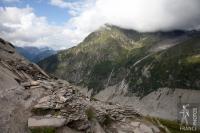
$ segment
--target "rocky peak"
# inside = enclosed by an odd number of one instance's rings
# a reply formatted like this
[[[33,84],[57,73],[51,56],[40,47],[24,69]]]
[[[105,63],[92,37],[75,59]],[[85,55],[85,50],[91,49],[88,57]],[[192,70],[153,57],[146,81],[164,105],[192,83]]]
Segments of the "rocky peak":
[[[116,40],[117,40],[127,43],[125,42],[131,39],[129,36],[129,32],[134,32],[135,34],[139,34],[138,32],[131,30],[122,29],[122,28],[112,25],[109,25],[107,24],[100,27],[100,28],[90,34],[84,39],[83,44],[89,43],[93,43],[94,46],[96,42],[97,43],[104,43],[105,45],[106,41],[107,41],[111,39]]]

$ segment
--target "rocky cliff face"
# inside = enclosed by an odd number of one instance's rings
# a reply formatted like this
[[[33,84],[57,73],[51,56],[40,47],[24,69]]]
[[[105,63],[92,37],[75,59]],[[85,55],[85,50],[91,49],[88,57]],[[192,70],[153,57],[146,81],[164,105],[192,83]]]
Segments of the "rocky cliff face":
[[[4,133],[6,132],[13,133],[19,133],[38,132],[36,133],[53,132],[64,133],[68,132],[72,133],[85,132],[91,133],[118,132],[145,132],[152,133],[167,132],[169,131],[161,124],[152,121],[143,117],[131,107],[124,106],[106,103],[107,102],[101,102],[97,100],[91,99],[83,95],[79,92],[80,88],[69,84],[68,82],[58,79],[51,78],[35,64],[31,63],[19,55],[12,44],[0,38],[0,111],[0,131]]]

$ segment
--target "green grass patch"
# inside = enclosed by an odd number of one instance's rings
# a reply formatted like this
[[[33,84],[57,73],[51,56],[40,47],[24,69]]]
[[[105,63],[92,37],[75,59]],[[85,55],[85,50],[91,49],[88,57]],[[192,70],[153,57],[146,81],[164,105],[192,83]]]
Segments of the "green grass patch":
[[[198,63],[200,63],[200,54],[196,54],[198,55],[194,55],[186,58],[186,62],[189,63],[193,64]]]
[[[98,99],[93,96],[91,98],[92,101],[100,101]]]
[[[171,133],[200,133],[199,129],[198,131],[186,131],[180,130],[180,125],[177,121],[173,121],[164,119],[158,119],[162,124],[168,128]]]
[[[105,115],[105,118],[103,122],[102,121],[102,125],[109,126],[110,126],[113,120],[111,119],[109,115]]]
[[[96,116],[95,109],[91,106],[87,108],[85,112],[88,119],[89,120],[91,121],[92,120],[95,118],[96,118]]]

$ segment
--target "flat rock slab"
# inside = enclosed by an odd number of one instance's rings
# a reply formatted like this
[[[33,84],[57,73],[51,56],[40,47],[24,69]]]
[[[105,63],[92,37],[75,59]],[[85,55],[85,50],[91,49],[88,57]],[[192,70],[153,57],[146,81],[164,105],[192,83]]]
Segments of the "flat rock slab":
[[[28,126],[29,128],[33,128],[48,127],[60,127],[64,125],[66,121],[66,119],[64,118],[54,118],[38,117],[32,117],[28,119]]]

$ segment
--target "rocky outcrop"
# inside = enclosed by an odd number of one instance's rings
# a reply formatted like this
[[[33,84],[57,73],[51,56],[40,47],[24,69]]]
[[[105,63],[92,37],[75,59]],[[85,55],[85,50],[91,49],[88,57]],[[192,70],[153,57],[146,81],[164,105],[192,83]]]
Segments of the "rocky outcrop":
[[[28,126],[31,128],[46,127],[58,127],[63,128],[63,124],[68,127],[77,131],[88,132],[88,133],[93,132],[97,133],[116,132],[138,132],[159,133],[160,129],[157,126],[146,120],[137,112],[133,108],[124,106],[97,101],[92,100],[82,94],[75,88],[59,81],[59,86],[63,86],[59,89],[55,90],[50,94],[39,99],[37,103],[32,107],[33,116],[29,120]]]

